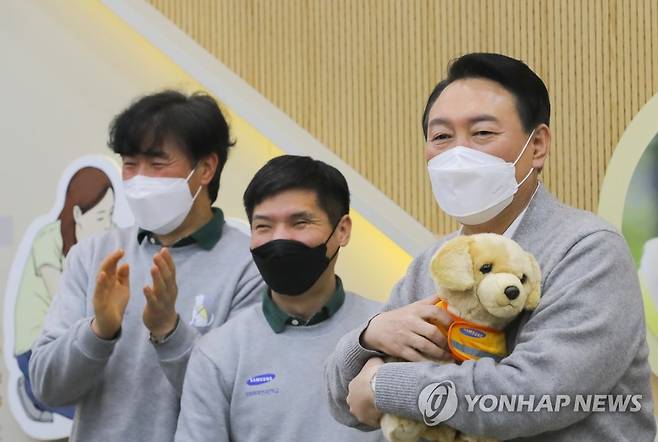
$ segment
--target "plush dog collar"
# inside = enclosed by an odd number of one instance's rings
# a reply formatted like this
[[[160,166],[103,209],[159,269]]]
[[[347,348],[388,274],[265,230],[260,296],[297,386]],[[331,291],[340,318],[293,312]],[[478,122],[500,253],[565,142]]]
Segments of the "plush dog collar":
[[[489,357],[498,362],[507,355],[506,337],[504,331],[499,330],[466,320],[460,317],[458,313],[445,300],[441,300],[435,305],[446,311],[454,321],[447,328],[441,324],[434,323],[446,337],[449,349],[455,359],[461,362],[468,360],[477,360],[483,357]]]

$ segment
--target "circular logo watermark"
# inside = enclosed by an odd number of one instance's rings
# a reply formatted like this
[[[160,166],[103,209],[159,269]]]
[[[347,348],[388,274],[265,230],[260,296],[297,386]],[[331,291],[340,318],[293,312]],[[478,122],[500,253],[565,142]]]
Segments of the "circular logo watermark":
[[[451,418],[456,412],[458,406],[458,402],[455,385],[452,381],[444,381],[439,383],[433,383],[426,386],[421,392],[418,398],[418,406],[420,411],[423,416],[424,423],[429,426],[435,426]]]

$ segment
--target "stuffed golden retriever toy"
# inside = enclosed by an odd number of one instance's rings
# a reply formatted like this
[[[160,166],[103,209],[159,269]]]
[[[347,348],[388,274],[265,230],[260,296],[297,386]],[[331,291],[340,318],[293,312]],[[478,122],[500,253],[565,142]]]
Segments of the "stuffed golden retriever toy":
[[[436,323],[447,338],[448,346],[456,362],[489,356],[498,362],[507,355],[504,328],[509,324],[524,310],[534,310],[539,303],[541,275],[539,267],[534,257],[522,249],[515,241],[500,235],[486,233],[466,236],[459,236],[445,243],[431,259],[430,272],[439,291],[440,300],[436,307],[445,309],[454,320],[448,328]],[[490,439],[465,435],[445,425],[430,428],[421,423],[385,413],[380,422],[383,433],[389,442],[414,442],[421,438],[428,441],[453,442],[493,441]]]

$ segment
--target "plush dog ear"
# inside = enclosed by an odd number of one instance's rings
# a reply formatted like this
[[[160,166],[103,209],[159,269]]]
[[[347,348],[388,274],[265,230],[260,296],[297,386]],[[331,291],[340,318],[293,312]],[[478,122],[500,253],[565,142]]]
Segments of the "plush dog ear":
[[[470,246],[472,239],[468,236],[458,236],[444,244],[436,253],[432,259],[430,266],[430,271],[433,277],[442,289],[462,291],[470,289],[474,286],[475,282],[473,274],[473,262],[470,253]]]
[[[540,300],[541,294],[541,271],[539,266],[536,260],[532,254],[526,253],[530,261],[532,269],[532,275],[528,275],[532,282],[532,290],[527,299],[525,305],[525,309],[530,310],[534,310],[538,305]]]

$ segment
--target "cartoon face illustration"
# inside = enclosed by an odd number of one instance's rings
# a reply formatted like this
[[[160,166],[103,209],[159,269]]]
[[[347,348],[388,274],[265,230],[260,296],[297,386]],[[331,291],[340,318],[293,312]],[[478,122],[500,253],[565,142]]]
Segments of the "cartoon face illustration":
[[[112,225],[112,217],[114,205],[114,192],[112,188],[108,188],[101,200],[87,211],[83,213],[82,209],[77,205],[73,206],[73,218],[75,222],[75,235],[77,242],[87,237],[104,232],[110,229]]]

